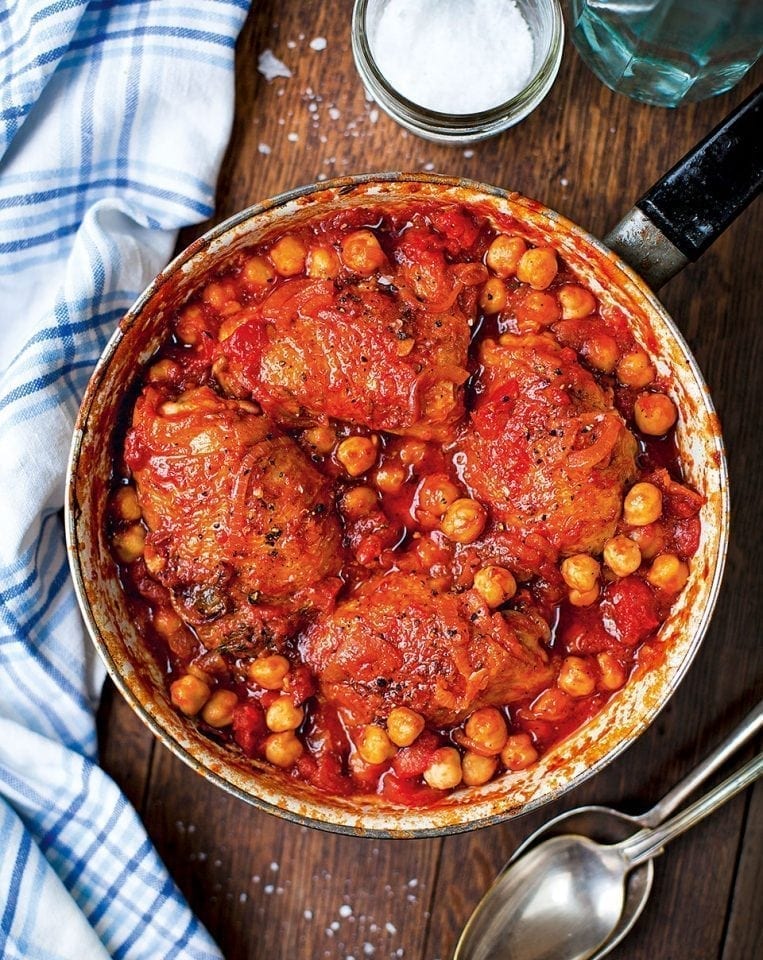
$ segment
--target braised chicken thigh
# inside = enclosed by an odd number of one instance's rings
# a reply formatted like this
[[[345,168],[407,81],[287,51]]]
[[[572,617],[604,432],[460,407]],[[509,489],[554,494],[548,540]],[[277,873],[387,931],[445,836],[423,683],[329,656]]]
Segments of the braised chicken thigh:
[[[175,609],[184,621],[193,626],[208,648],[234,642],[253,651],[296,625],[296,612],[322,603],[321,588],[331,596],[339,585],[333,578],[341,566],[339,522],[334,511],[331,487],[292,439],[280,433],[268,418],[254,411],[251,404],[222,398],[205,386],[188,391],[175,400],[166,400],[156,388],[148,386],[138,400],[126,442],[126,461],[135,479],[138,498],[148,530],[144,557],[149,570],[170,592]]]

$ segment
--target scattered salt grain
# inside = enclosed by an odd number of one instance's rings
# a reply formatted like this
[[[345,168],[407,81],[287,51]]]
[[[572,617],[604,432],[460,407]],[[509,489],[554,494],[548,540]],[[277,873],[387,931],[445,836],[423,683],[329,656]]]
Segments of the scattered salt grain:
[[[419,882],[417,878],[413,878],[408,881],[408,884],[407,884],[409,888],[413,888],[417,887]]]
[[[279,77],[288,78],[292,77],[292,72],[283,62],[276,57],[270,49],[266,49],[260,53],[258,60],[258,71],[269,81]]]
[[[385,924],[385,929],[389,934],[393,935],[397,933],[397,928],[390,921]]]
[[[288,42],[287,40],[287,48],[290,49],[294,49],[297,47],[297,43],[293,40],[289,40]]]
[[[560,180],[560,184],[564,187],[566,187],[569,185],[569,181],[567,177],[562,177]]]
[[[298,134],[297,133],[292,131],[287,134],[287,140],[291,142],[298,142],[299,138]]]
[[[423,169],[429,172],[434,171],[435,167],[434,163],[430,162],[429,162],[424,165]]]
[[[261,141],[258,146],[258,152],[263,155],[269,155],[271,152],[271,146]]]
[[[263,892],[268,895],[270,895],[274,893],[275,889],[274,885],[270,884],[268,884],[263,887]]]
[[[247,892],[243,892],[239,894],[239,902],[243,904],[247,902],[248,898]]]
[[[338,913],[339,912],[340,917],[345,918],[352,916],[352,908],[348,904],[344,904],[340,906]]]
[[[470,0],[389,0],[382,10],[374,30],[369,33],[369,41],[376,64],[389,83],[402,95],[425,108],[453,114],[466,114],[496,107],[521,91],[531,78],[533,59],[533,41],[528,24],[514,0]]]
[[[310,48],[316,51],[323,51],[327,46],[327,42],[326,38],[322,37],[316,37],[310,41]]]
[[[328,113],[329,117],[333,120],[338,120],[341,116],[341,111],[337,108],[333,106],[328,108]]]
[[[371,123],[377,123],[379,118],[379,113],[378,109],[372,108],[369,112],[368,116]]]
[[[270,863],[270,871],[274,872],[278,872],[279,870],[279,864],[274,861]]]
[[[473,158],[474,154],[474,150],[470,149],[467,149],[463,151],[463,155],[466,159],[470,159]]]
[[[312,910],[307,909],[303,911],[303,916],[306,921],[309,921],[313,919],[313,914]]]
[[[335,932],[337,932],[340,928],[340,923],[337,921],[332,921],[330,925],[330,929]]]
[[[375,954],[375,949],[374,945],[369,942],[364,942],[363,947],[363,951],[365,956],[370,957]]]

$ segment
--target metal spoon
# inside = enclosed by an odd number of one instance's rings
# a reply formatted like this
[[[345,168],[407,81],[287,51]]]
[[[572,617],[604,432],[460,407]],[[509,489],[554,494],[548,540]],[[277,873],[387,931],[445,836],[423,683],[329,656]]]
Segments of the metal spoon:
[[[763,704],[759,704],[722,744],[657,804],[639,817],[633,817],[607,807],[591,806],[575,809],[562,814],[539,829],[522,844],[480,902],[465,928],[457,945],[453,960],[475,960],[479,958],[500,957],[508,954],[471,953],[490,924],[492,913],[498,917],[497,927],[499,931],[507,916],[505,905],[507,883],[513,883],[516,862],[541,841],[558,834],[581,833],[600,841],[611,842],[632,835],[635,828],[656,826],[678,807],[686,797],[744,743],[763,727]],[[641,861],[627,876],[624,906],[609,936],[589,957],[596,960],[610,951],[627,933],[642,911],[651,889],[653,870],[651,859]]]
[[[654,806],[639,816],[633,816],[603,805],[587,805],[564,812],[540,827],[520,844],[489,891],[485,895],[483,902],[501,894],[496,889],[504,872],[529,849],[552,836],[572,833],[587,836],[602,843],[614,843],[632,835],[636,829],[659,826],[713,773],[718,769],[743,745],[763,729],[763,702],[760,702],[724,741]],[[618,925],[608,940],[589,960],[599,960],[612,950],[628,933],[644,909],[652,887],[654,872],[652,860],[648,860],[631,872],[627,878],[626,901]]]
[[[559,835],[531,849],[502,875],[501,906],[489,912],[477,911],[467,925],[454,955],[454,960],[589,960],[608,939],[617,926],[625,901],[625,880],[631,870],[661,852],[665,844],[699,822],[763,774],[763,753],[759,753],[732,776],[708,792],[705,796],[659,827],[640,831],[630,838],[615,845],[599,844],[589,838],[576,835]]]

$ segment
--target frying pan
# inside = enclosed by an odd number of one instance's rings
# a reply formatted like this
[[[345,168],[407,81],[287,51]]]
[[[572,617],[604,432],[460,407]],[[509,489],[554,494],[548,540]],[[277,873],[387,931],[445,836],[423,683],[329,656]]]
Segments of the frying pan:
[[[708,625],[720,585],[728,540],[729,508],[726,464],[719,424],[703,378],[686,344],[653,292],[688,261],[696,258],[761,189],[763,162],[760,129],[763,95],[759,89],[635,205],[603,242],[536,201],[483,183],[422,174],[388,173],[351,177],[303,187],[249,208],[214,228],[181,253],[148,287],[120,323],[96,367],[82,403],[72,443],[67,482],[66,533],[75,587],[86,626],[117,687],[154,734],[175,754],[210,781],[251,804],[303,824],[370,836],[421,837],[468,830],[524,813],[569,791],[615,758],[646,729],[671,696],[692,662]],[[525,771],[508,773],[485,785],[458,790],[433,809],[404,809],[377,798],[332,798],[257,761],[250,761],[204,737],[171,707],[160,667],[151,656],[131,620],[106,537],[104,520],[122,400],[133,392],[138,374],[165,338],[171,313],[209,276],[222,268],[238,251],[289,228],[340,209],[388,207],[434,198],[474,206],[488,216],[513,217],[530,243],[551,245],[607,307],[623,309],[637,338],[653,357],[659,374],[667,377],[681,414],[676,437],[688,482],[704,494],[701,540],[688,583],[660,631],[665,659],[651,670],[635,676],[616,693],[601,712]]]

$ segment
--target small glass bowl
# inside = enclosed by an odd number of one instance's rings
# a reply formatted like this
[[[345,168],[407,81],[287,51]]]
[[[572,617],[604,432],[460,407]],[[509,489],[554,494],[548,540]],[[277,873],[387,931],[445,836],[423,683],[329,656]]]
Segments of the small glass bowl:
[[[520,122],[543,100],[553,84],[561,62],[564,36],[563,18],[558,0],[516,0],[517,6],[528,24],[534,43],[532,78],[519,93],[505,102],[484,111],[459,114],[450,114],[425,108],[406,98],[388,83],[374,59],[369,38],[369,28],[373,28],[387,0],[355,0],[352,22],[352,48],[356,67],[368,92],[383,110],[397,122],[418,136],[436,142],[455,144],[466,144],[489,138]]]

